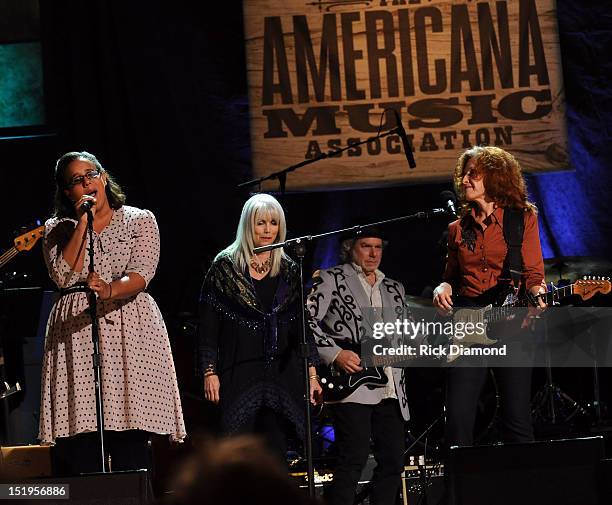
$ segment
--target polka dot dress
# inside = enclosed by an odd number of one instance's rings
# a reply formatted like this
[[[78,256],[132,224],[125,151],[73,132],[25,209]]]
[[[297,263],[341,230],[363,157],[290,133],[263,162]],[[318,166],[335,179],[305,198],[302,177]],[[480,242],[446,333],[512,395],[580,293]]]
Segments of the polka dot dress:
[[[179,441],[186,436],[175,370],[166,328],[157,304],[147,292],[142,292],[127,299],[105,301],[98,299],[99,334],[102,359],[102,387],[105,429],[118,431],[134,429],[169,435],[172,440]],[[74,293],[59,298],[52,309],[47,326],[42,376],[41,411],[39,435],[42,444],[52,444],[56,437],[65,437],[97,430],[92,361],[91,325],[86,293]],[[95,234],[94,247],[95,269],[106,282],[119,279],[127,273],[134,272],[142,276],[148,284],[154,275],[159,257],[160,242],[156,219],[150,211],[124,206],[114,212],[109,225],[99,234]],[[44,255],[50,275],[59,288],[66,288],[87,278],[89,259],[87,251],[82,272],[72,272],[61,253],[76,225],[76,220],[51,218],[45,225]]]

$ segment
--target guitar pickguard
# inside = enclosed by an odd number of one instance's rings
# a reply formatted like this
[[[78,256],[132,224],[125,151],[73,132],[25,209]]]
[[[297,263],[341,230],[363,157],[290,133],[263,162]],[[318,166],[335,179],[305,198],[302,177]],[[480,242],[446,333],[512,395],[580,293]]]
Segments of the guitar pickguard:
[[[487,336],[486,327],[486,314],[493,309],[493,305],[489,305],[482,308],[464,308],[457,310],[453,316],[453,323],[456,327],[458,323],[463,323],[464,328],[467,323],[472,323],[476,329],[480,325],[485,325],[485,331],[481,333],[473,331],[460,338],[454,334],[452,337],[452,344],[475,345],[475,344],[484,345],[494,345],[498,340],[492,340]]]
[[[383,380],[383,375],[386,379],[386,376],[378,366],[374,368],[369,368],[363,371],[369,372],[368,374],[358,375],[349,375],[348,386],[355,389],[362,384],[374,381],[378,383],[378,382]],[[381,384],[374,387],[380,387],[385,384]]]

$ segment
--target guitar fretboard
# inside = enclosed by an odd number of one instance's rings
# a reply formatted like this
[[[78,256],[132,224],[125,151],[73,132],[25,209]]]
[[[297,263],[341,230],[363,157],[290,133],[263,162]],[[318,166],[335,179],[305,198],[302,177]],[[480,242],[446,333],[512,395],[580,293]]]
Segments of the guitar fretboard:
[[[516,307],[527,307],[529,303],[526,297],[521,297],[513,303],[499,307],[495,307],[487,313],[486,320],[493,323],[508,319],[513,314]],[[574,283],[560,288],[555,288],[551,291],[539,295],[535,297],[536,300],[542,298],[549,305],[558,302],[567,297],[573,294]]]
[[[547,304],[551,305],[554,302],[558,302],[567,297],[571,296],[573,293],[574,283],[566,286],[555,289],[549,293],[544,294]]]
[[[377,367],[386,366],[391,366],[402,363],[406,362],[411,359],[409,356],[399,355],[397,356],[372,356],[364,360],[364,365],[367,367],[373,366]]]

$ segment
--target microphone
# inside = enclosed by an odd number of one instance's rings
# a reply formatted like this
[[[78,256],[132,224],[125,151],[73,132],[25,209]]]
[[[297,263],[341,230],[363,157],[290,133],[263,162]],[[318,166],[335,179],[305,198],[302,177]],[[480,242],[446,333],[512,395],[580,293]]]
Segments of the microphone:
[[[443,201],[446,209],[448,213],[455,217],[458,217],[456,206],[457,199],[455,194],[451,191],[445,190],[440,193],[440,197]]]
[[[86,200],[81,206],[84,210],[90,212],[94,204],[93,201],[89,200]]]
[[[401,121],[401,117],[399,113],[396,109],[392,109],[396,120],[396,133],[400,136],[404,149],[405,154],[410,168],[412,169],[416,168],[416,164],[410,144],[403,126]]]

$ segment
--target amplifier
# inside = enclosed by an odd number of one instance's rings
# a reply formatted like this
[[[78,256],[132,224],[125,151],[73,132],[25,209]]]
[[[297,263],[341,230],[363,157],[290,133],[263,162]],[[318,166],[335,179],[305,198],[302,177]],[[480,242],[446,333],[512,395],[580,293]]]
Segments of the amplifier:
[[[404,505],[419,505],[426,503],[429,505],[436,505],[441,504],[444,497],[445,484],[444,477],[444,466],[441,464],[428,464],[424,465],[409,465],[405,466],[402,478],[402,493]]]
[[[333,472],[330,470],[318,470],[314,469],[314,476],[315,486],[322,486],[333,481]],[[289,474],[291,478],[297,482],[300,487],[307,487],[308,483],[308,479],[307,472],[293,472]]]
[[[5,480],[44,477],[52,475],[51,457],[51,450],[50,446],[30,445],[24,446],[4,446],[0,448],[0,479]]]
[[[373,457],[370,456],[363,469],[356,490],[357,503],[364,505],[369,505],[369,490],[368,485],[372,478],[374,468],[376,464]],[[325,498],[326,489],[330,486],[333,481],[333,471],[328,468],[320,468],[314,470],[315,490],[317,497],[321,498]],[[307,490],[308,486],[308,478],[306,472],[293,472],[289,474],[297,483],[300,489]]]
[[[444,476],[444,465],[441,463],[430,462],[432,463],[423,464],[421,463],[417,465],[415,464],[407,465],[404,467],[403,478],[421,478],[423,474],[427,477],[437,477]]]
[[[402,496],[404,505],[420,505],[424,503],[423,492],[425,488],[428,505],[438,505],[444,497],[444,465],[432,463],[425,465],[406,465],[402,474]],[[372,477],[372,472],[375,465],[371,457],[363,470],[356,490],[357,500],[364,505],[369,504],[368,493],[364,493]],[[316,494],[320,497],[323,496],[325,488],[329,486],[333,480],[333,472],[328,469],[319,469],[314,472]],[[307,489],[307,472],[294,472],[289,475],[295,480],[300,488]]]

